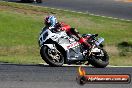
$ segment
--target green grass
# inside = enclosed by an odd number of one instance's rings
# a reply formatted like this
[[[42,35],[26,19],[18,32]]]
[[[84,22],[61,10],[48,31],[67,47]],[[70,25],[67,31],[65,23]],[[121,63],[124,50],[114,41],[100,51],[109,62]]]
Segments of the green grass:
[[[79,31],[81,33],[97,33],[101,36],[105,38],[105,46],[110,48],[107,49],[110,56],[110,64],[113,65],[132,65],[132,56],[130,55],[125,57],[121,57],[118,53],[116,47],[118,44],[124,41],[128,41],[132,40],[132,21],[128,22],[128,21],[115,20],[113,19],[100,17],[88,15],[89,14],[85,14],[70,12],[61,10],[57,10],[43,7],[33,6],[24,4],[16,3],[0,2],[0,62],[20,63],[21,64],[25,63],[28,64],[35,64],[41,62],[42,62],[41,58],[39,54],[39,49],[37,41],[38,41],[38,36],[41,29],[44,25],[43,24],[43,18],[48,15],[50,14],[54,14],[58,19],[60,21],[66,22],[67,24],[71,24],[72,27],[76,27]],[[130,61],[125,63],[124,62],[124,61]],[[112,45],[112,48],[108,47]]]

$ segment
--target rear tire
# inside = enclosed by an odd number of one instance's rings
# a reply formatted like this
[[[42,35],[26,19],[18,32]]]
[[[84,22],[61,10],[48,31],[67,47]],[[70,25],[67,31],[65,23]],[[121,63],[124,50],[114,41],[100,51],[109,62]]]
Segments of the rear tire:
[[[49,47],[47,46],[42,46],[40,52],[42,58],[45,62],[51,66],[62,66],[64,63],[64,58],[61,52],[58,50],[59,52],[59,54],[58,54],[61,60],[59,61],[61,62],[56,62],[52,61],[53,58],[48,55],[48,51]]]
[[[104,55],[102,58],[101,62],[99,58],[98,60],[97,57],[92,55],[89,60],[89,63],[95,67],[98,68],[102,68],[106,67],[109,63],[109,57],[107,53],[104,49],[100,49],[103,51]]]

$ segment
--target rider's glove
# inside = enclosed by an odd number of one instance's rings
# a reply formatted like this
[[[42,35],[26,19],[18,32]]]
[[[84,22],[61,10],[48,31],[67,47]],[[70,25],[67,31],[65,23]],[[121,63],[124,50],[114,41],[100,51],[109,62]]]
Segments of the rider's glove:
[[[49,29],[53,29],[55,27],[49,27]]]

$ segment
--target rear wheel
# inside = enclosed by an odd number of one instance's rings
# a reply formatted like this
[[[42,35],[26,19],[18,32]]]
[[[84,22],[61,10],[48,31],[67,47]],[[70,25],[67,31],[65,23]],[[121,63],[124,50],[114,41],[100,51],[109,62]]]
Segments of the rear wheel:
[[[98,68],[102,68],[106,67],[109,63],[109,57],[106,51],[105,50],[100,48],[100,52],[98,53],[92,53],[89,60],[90,64]]]
[[[47,46],[42,46],[44,47],[41,47],[40,53],[42,58],[45,62],[51,66],[62,66],[64,63],[64,58],[62,54],[57,48],[53,49],[51,49]]]

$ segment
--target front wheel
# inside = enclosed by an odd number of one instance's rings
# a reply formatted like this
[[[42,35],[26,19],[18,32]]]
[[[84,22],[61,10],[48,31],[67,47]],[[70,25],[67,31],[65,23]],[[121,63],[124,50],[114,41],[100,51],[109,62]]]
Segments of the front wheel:
[[[42,46],[40,52],[42,58],[45,62],[51,66],[62,66],[64,63],[64,58],[62,54],[57,48],[53,49],[51,49],[47,46]]]
[[[109,63],[109,57],[107,53],[104,49],[100,48],[99,47],[100,51],[101,52],[96,53],[92,53],[89,59],[89,63],[95,67],[99,68],[103,68],[107,66]]]

